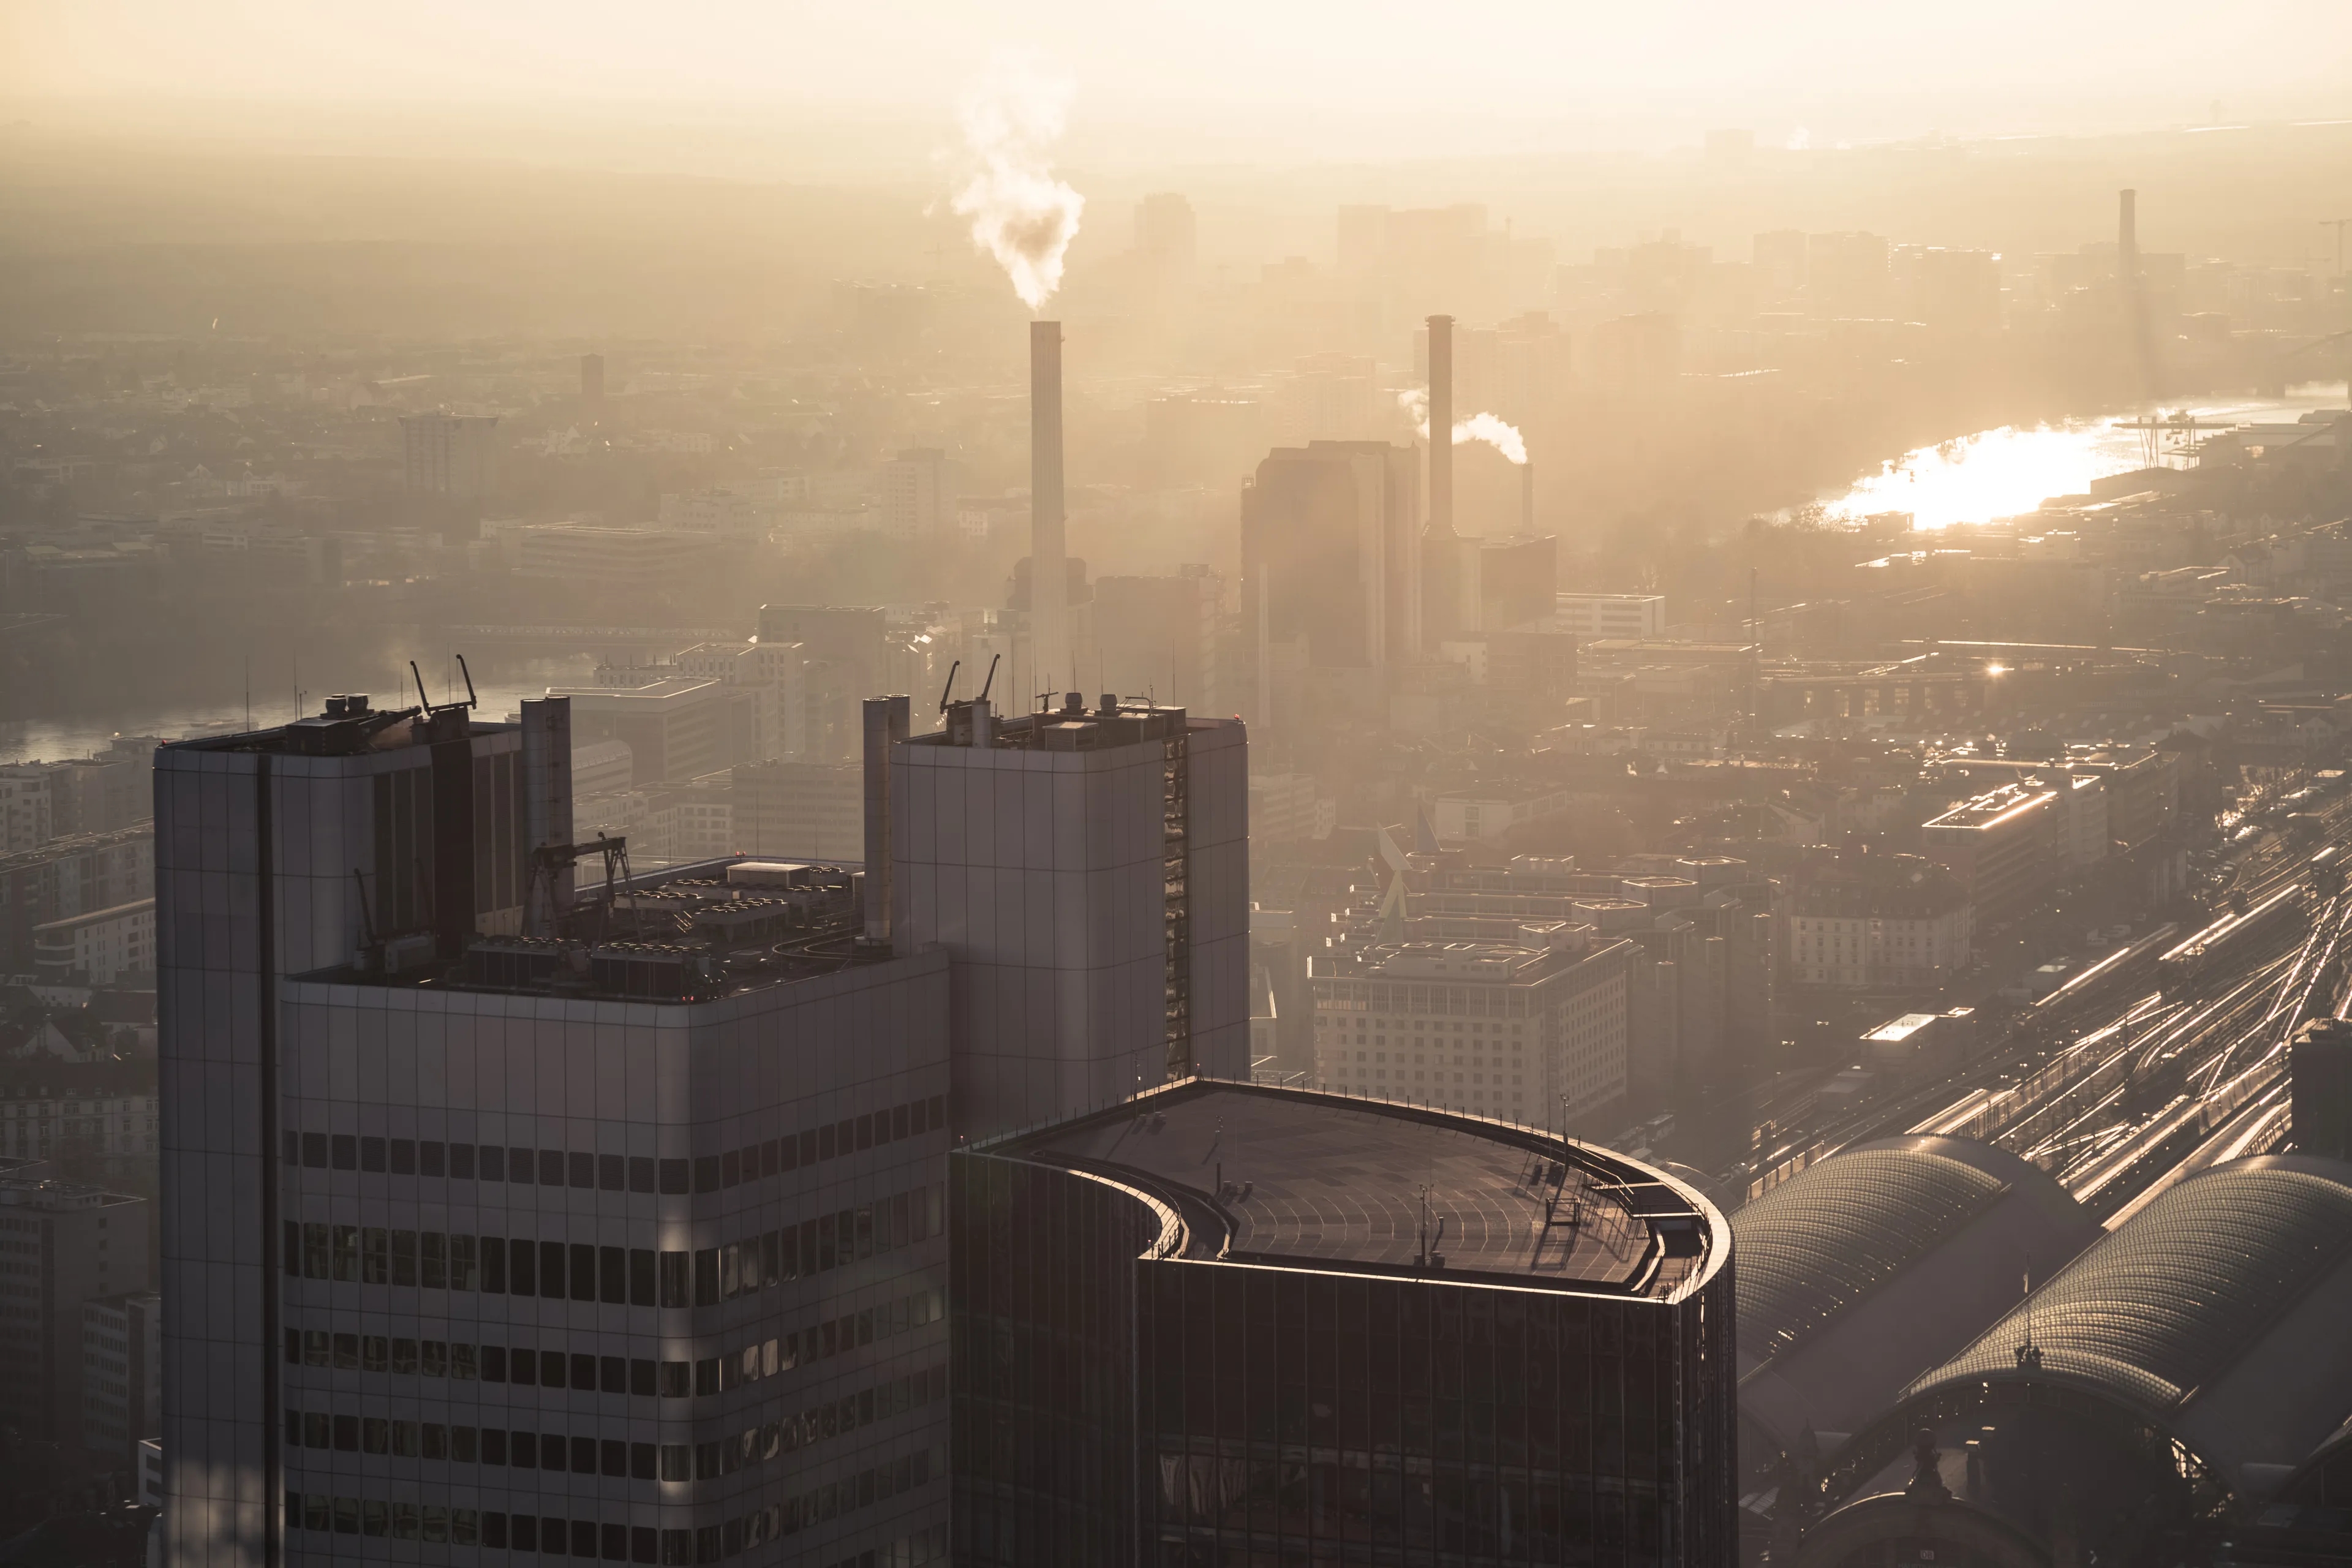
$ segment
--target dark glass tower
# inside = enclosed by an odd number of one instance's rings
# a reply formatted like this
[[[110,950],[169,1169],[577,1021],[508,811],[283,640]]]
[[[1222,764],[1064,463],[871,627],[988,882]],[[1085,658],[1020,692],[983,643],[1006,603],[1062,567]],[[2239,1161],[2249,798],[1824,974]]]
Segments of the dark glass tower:
[[[1300,1090],[1196,1080],[1150,1092],[1118,1109],[958,1151],[950,1176],[956,1561],[972,1564],[1729,1564],[1735,1556],[1733,1302],[1729,1227],[1702,1196],[1634,1161],[1500,1122]]]

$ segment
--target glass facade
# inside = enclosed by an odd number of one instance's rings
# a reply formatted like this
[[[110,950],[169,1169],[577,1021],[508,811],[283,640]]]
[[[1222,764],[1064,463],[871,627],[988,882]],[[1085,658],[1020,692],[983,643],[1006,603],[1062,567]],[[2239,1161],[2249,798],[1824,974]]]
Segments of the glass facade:
[[[1546,1280],[1519,1289],[1395,1271],[1275,1266],[1154,1253],[1160,1212],[1121,1184],[1003,1154],[957,1152],[950,1172],[956,1546],[959,1563],[1273,1568],[1293,1564],[1729,1564],[1736,1555],[1732,1277],[1727,1262],[1678,1300],[1561,1288]]]

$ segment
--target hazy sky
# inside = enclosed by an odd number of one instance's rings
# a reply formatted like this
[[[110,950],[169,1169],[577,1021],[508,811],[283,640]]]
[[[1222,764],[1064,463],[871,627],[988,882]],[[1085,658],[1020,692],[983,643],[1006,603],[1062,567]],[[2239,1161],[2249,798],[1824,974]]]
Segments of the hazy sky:
[[[39,121],[127,112],[131,123],[206,122],[233,132],[307,124],[330,133],[511,121],[542,135],[642,123],[793,127],[812,169],[917,162],[940,138],[958,84],[1003,46],[1038,49],[1077,82],[1072,154],[1101,162],[1383,157],[1595,146],[1667,147],[1713,125],[1748,127],[1772,146],[1802,131],[1814,145],[1923,135],[2143,129],[2223,120],[2352,116],[2352,5],[2334,0],[1977,0],[1959,5],[1909,0],[1653,0],[1648,4],[1401,4],[1391,0],[859,0],[856,3],[565,0],[0,0],[0,112]]]

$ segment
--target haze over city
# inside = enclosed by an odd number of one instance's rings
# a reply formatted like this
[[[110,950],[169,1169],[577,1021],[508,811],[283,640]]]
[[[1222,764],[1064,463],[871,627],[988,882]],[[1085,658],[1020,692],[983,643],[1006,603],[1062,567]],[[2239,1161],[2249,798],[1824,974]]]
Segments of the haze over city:
[[[651,1564],[1581,1564],[1591,1568],[2297,1568],[2352,1555],[2352,12],[2307,0],[1974,6],[974,5],[0,4],[0,1562],[213,1568],[570,1556]]]

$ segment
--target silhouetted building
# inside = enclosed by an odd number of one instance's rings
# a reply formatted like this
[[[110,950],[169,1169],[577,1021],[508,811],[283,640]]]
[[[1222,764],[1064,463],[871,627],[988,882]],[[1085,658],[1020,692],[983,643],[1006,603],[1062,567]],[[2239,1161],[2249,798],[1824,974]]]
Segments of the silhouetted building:
[[[0,1175],[0,1423],[34,1442],[54,1442],[71,1451],[84,1442],[83,1308],[86,1302],[148,1289],[150,1206],[145,1199],[71,1182]]]
[[[869,745],[868,814],[887,788],[888,880],[887,932],[901,953],[940,943],[957,965],[951,1027],[956,1127],[974,1137],[1087,1110],[1172,1079],[1196,1075],[1244,1079],[1248,1073],[1247,742],[1241,723],[1125,701],[1087,709],[1074,695],[1065,708],[1000,718],[978,701],[954,703],[946,730],[925,735]],[[869,866],[877,857],[869,814]]]
[[[1266,457],[1242,497],[1242,621],[1257,656],[1258,714],[1270,719],[1284,713],[1285,697],[1276,689],[1280,668],[1337,673],[1366,702],[1383,696],[1391,669],[1415,660],[1421,641],[1422,544],[1419,523],[1417,460],[1413,449],[1370,442],[1314,442],[1305,448],[1277,448]]]
[[[951,1155],[956,1561],[1030,1568],[1242,1558],[1342,1564],[1604,1561],[1727,1565],[1734,1557],[1734,1354],[1730,1239],[1723,1217],[1695,1192],[1632,1160],[1499,1122],[1295,1089],[1183,1082],[1071,1121],[972,1145]]]
[[[605,361],[603,355],[595,353],[583,354],[580,363],[580,394],[584,411],[593,418],[602,416],[605,396]]]
[[[2296,1152],[2338,1159],[2352,1159],[2352,1021],[2331,1017],[2305,1024],[2292,1043],[2289,1068],[2291,1089],[2290,1131]]]
[[[452,500],[478,501],[495,493],[498,481],[498,418],[493,416],[462,416],[438,413],[402,416],[404,488],[412,495]]]

